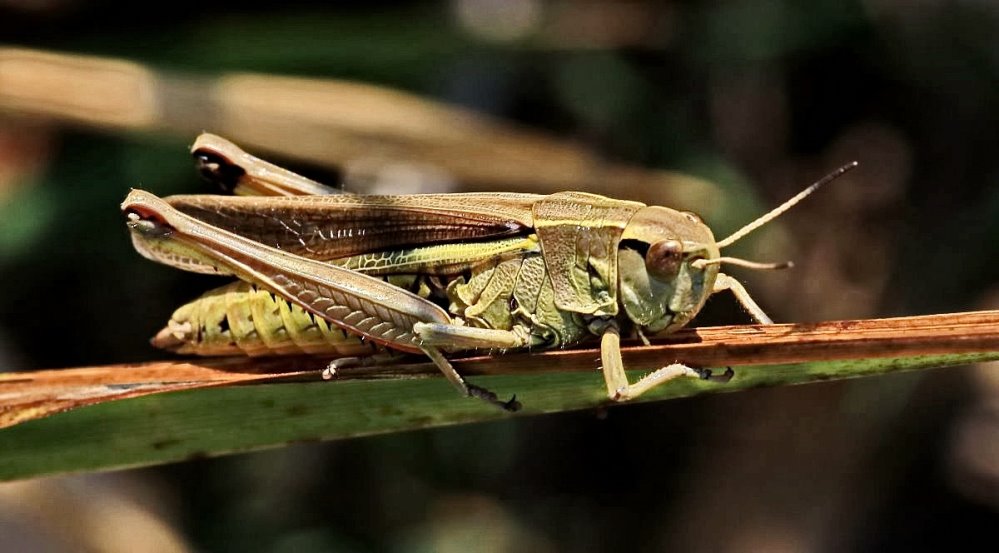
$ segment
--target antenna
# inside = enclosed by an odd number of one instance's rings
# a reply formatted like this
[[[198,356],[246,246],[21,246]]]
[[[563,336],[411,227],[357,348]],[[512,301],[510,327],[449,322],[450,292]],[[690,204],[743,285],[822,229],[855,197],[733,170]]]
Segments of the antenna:
[[[690,264],[695,268],[702,269],[708,265],[724,263],[759,270],[778,270],[790,268],[794,266],[791,261],[771,263],[763,263],[737,258],[723,256],[718,258],[708,259],[697,259]]]
[[[716,243],[719,249],[729,246],[758,228],[768,223],[795,205],[822,186],[836,179],[860,165],[856,160],[837,169],[811,185],[768,213],[760,217],[746,225],[731,235]]]

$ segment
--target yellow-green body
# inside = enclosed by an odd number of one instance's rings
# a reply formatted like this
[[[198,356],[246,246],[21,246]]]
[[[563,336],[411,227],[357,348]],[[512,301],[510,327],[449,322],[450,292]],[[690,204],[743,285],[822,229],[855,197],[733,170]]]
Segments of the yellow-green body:
[[[627,330],[637,327],[651,333],[673,330],[686,324],[702,306],[714,284],[717,265],[694,269],[690,259],[718,257],[710,231],[695,216],[669,209],[575,192],[547,196],[478,194],[362,197],[346,196],[271,198],[267,199],[184,196],[171,197],[170,203],[198,220],[249,235],[258,243],[273,243],[284,252],[347,270],[345,277],[375,278],[435,304],[454,325],[510,331],[526,337],[520,347],[545,348],[571,346],[599,332],[608,320]],[[354,356],[364,353],[359,334],[391,348],[408,351],[406,329],[373,321],[376,331],[390,330],[396,333],[385,341],[378,332],[337,332],[287,296],[262,291],[275,286],[228,286],[180,308],[153,343],[163,348],[201,355],[315,353]],[[467,239],[410,247],[391,246],[410,237],[407,232],[377,234],[380,227],[413,229],[432,238],[438,223],[426,224],[421,217],[413,221],[413,209],[440,210],[449,200],[456,215],[478,210],[488,220],[487,236],[477,238],[475,227]],[[137,248],[147,256],[193,271],[218,272],[217,262],[203,257],[203,250],[171,233],[133,233]],[[662,279],[649,270],[643,248],[663,241],[675,243],[682,260]],[[501,214],[521,219],[516,226],[493,216],[491,201],[510,204]],[[331,294],[325,288],[325,310],[338,298],[348,303],[353,296]],[[340,305],[343,312],[367,321],[355,305]],[[507,227],[536,232],[504,237]],[[391,317],[375,308],[366,313],[387,322]],[[255,279],[242,277],[247,283],[262,284]],[[444,350],[469,349],[443,346]]]
[[[333,261],[337,265],[374,275],[440,305],[469,326],[505,330],[520,326],[530,333],[532,346],[542,348],[566,346],[581,342],[591,335],[580,315],[560,310],[555,304],[555,294],[535,237],[531,236],[519,243],[514,255],[493,243],[480,247],[482,261],[456,266],[440,263],[431,264],[421,261],[421,249],[378,255],[366,254]],[[376,344],[344,331],[270,291],[244,281],[237,281],[210,291],[177,309],[166,326],[154,339],[154,345],[181,353],[209,356],[242,355],[256,356],[302,354],[361,357],[383,350]],[[425,270],[423,274],[407,273],[415,267]],[[499,249],[500,257],[491,257]]]

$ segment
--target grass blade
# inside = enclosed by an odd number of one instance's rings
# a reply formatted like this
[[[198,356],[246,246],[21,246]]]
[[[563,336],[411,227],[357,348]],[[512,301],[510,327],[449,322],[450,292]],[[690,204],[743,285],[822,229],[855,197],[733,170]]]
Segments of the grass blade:
[[[304,358],[155,363],[0,375],[0,421],[22,423],[0,431],[0,481],[49,474],[155,464],[276,446],[294,442],[326,440],[496,419],[510,416],[478,401],[459,398],[427,362],[346,370],[333,382],[317,381],[325,360]],[[683,380],[664,385],[640,398],[641,402],[766,386],[786,385],[971,363],[999,359],[999,310],[973,313],[795,325],[752,325],[691,329],[676,333],[653,345],[624,348],[626,366],[650,368],[678,360],[695,366],[737,366],[735,377],[728,384]],[[456,363],[458,369],[499,394],[517,394],[526,407],[519,416],[592,408],[607,405],[596,349],[469,358]],[[71,411],[38,420],[28,420],[67,409]],[[109,400],[146,395],[125,401]]]

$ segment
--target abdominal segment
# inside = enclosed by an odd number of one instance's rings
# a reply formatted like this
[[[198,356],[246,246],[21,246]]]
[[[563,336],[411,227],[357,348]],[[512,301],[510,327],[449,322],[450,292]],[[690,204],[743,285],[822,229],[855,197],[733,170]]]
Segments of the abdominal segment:
[[[325,354],[349,357],[366,356],[379,350],[375,345],[326,322],[267,290],[243,281],[238,281],[210,291],[176,310],[167,325],[152,340],[153,346],[181,353],[209,356],[243,355],[256,356],[299,354]]]

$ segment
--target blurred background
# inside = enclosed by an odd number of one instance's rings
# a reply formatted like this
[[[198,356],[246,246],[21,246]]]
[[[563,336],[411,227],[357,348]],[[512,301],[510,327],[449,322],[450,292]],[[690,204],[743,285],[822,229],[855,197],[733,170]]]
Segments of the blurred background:
[[[220,282],[148,263],[132,250],[118,205],[131,186],[161,194],[211,192],[194,171],[186,149],[202,129],[226,136],[255,154],[354,191],[584,190],[697,211],[723,236],[843,163],[857,159],[862,166],[733,250],[733,255],[797,262],[794,270],[763,274],[733,270],[776,321],[798,322],[999,308],[999,5],[988,2],[813,1],[635,2],[508,0],[363,3],[353,7],[290,2],[265,10],[236,3],[0,0],[0,356],[0,370],[24,370],[162,359],[147,343],[175,306]],[[140,470],[0,485],[0,534],[10,551],[551,551],[656,550],[707,551],[924,551],[979,541],[999,543],[999,368],[985,366],[707,397],[318,444]],[[734,300],[714,297],[695,325],[749,322]]]

